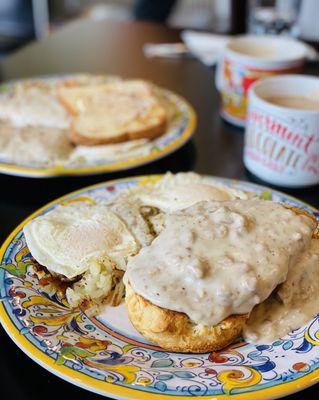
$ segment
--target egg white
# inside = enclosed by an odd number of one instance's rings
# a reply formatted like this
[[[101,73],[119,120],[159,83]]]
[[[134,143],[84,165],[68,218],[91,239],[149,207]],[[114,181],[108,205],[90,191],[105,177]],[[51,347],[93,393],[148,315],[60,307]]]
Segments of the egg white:
[[[159,208],[161,211],[171,213],[191,206],[198,202],[211,200],[216,201],[225,201],[237,199],[246,199],[250,197],[246,192],[239,190],[235,190],[216,182],[206,179],[195,173],[181,173],[174,175],[168,172],[161,180],[154,184],[146,185],[135,190],[135,195],[143,204]]]
[[[128,257],[138,252],[140,247],[138,242],[122,220],[104,204],[93,204],[85,202],[76,202],[66,205],[60,205],[55,209],[29,222],[24,228],[24,233],[29,250],[37,262],[44,266],[51,272],[64,275],[68,278],[73,278],[85,272],[89,267],[91,262],[110,260],[120,269],[125,269]]]

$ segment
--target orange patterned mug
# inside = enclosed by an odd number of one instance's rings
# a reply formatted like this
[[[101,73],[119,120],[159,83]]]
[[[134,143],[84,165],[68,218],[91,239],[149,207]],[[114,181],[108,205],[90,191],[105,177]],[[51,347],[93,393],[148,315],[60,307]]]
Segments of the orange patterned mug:
[[[299,71],[304,64],[306,53],[306,49],[303,44],[292,39],[269,35],[265,36],[260,36],[248,35],[246,36],[241,36],[228,42],[222,59],[218,65],[216,71],[216,85],[221,94],[222,105],[221,106],[221,114],[225,120],[238,126],[245,126],[246,114],[248,98],[248,90],[252,83],[260,79],[273,75],[285,73],[294,73]]]

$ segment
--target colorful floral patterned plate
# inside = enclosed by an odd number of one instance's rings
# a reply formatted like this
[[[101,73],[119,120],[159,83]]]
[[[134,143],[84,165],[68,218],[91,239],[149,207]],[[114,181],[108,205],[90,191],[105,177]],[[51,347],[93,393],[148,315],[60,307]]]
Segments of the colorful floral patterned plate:
[[[109,155],[105,158],[88,162],[84,162],[80,160],[72,163],[66,163],[54,166],[24,165],[19,165],[15,163],[8,163],[0,159],[0,173],[28,177],[39,177],[44,178],[65,175],[84,175],[113,172],[133,168],[155,161],[168,155],[182,147],[192,136],[196,127],[196,114],[193,108],[185,99],[170,91],[162,88],[157,88],[157,95],[161,97],[166,106],[169,115],[167,127],[165,133],[159,137],[151,141],[149,145],[142,145],[133,149],[127,153],[123,151],[120,155]],[[56,76],[37,78],[34,80],[46,82],[59,79],[70,79],[76,75],[64,75],[62,76]],[[0,85],[0,96],[7,92],[16,81]]]
[[[107,307],[96,317],[91,317],[78,309],[71,310],[65,300],[41,286],[33,271],[32,262],[21,228],[27,221],[56,207],[61,201],[66,202],[80,196],[91,197],[95,199],[110,199],[126,188],[158,178],[157,176],[132,178],[104,183],[75,192],[51,203],[36,212],[19,225],[3,244],[0,253],[0,288],[1,292],[0,319],[4,328],[17,345],[35,361],[53,373],[74,384],[89,390],[118,399],[186,399],[193,396],[209,400],[226,398],[230,395],[236,399],[252,400],[276,398],[301,390],[319,381],[319,315],[306,325],[269,345],[251,345],[240,341],[218,353],[198,354],[182,354],[163,351],[152,343],[147,342],[130,324],[123,305],[113,308]],[[294,198],[249,183],[218,179],[229,186],[253,191],[273,200],[290,203],[309,210],[319,217],[318,211]]]

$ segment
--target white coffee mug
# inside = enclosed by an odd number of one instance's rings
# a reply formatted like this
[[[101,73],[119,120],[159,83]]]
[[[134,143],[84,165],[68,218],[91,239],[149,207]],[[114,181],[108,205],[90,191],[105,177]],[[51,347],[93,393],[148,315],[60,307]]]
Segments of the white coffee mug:
[[[319,183],[319,109],[304,109],[305,100],[302,107],[294,108],[274,104],[271,99],[284,97],[317,100],[319,106],[319,78],[300,75],[283,75],[264,79],[254,84],[249,91],[249,102],[245,134],[244,155],[244,164],[250,172],[269,183],[285,187],[304,187]]]
[[[301,42],[288,38],[269,35],[264,36],[248,35],[240,36],[228,42],[226,46],[221,61],[217,64],[215,81],[218,90],[220,91],[222,103],[221,108],[221,114],[227,121],[239,126],[244,126],[246,117],[248,88],[256,81],[269,76],[287,73],[294,73],[299,72],[304,63],[306,54],[306,47]]]

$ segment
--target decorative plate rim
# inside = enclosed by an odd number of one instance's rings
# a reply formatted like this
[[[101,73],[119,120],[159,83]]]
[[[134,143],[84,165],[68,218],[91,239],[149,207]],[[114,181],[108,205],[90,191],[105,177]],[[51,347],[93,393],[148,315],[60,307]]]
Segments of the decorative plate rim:
[[[163,92],[170,96],[174,96],[178,102],[182,102],[185,107],[185,115],[188,119],[188,122],[181,134],[170,143],[159,150],[149,152],[149,154],[137,156],[129,160],[119,161],[109,164],[89,166],[66,168],[62,166],[46,167],[40,168],[20,166],[15,164],[7,164],[0,161],[0,173],[23,177],[44,178],[63,176],[78,176],[98,174],[115,172],[138,167],[158,160],[170,154],[179,149],[194,135],[197,125],[197,115],[193,106],[182,96],[168,89],[160,87]],[[48,79],[54,77],[54,75],[38,77],[41,79]],[[6,82],[1,83],[6,85]]]
[[[176,395],[169,395],[161,393],[155,393],[145,392],[138,389],[130,388],[119,386],[84,375],[64,365],[57,365],[54,359],[42,352],[37,348],[23,335],[19,332],[8,315],[2,302],[0,302],[0,323],[8,335],[19,348],[34,361],[47,370],[57,376],[69,382],[87,390],[106,396],[112,396],[118,399],[140,400],[159,399],[167,400],[178,399],[186,399],[190,396]],[[279,398],[305,389],[319,382],[319,370],[315,370],[305,375],[290,382],[283,383],[279,385],[244,393],[234,393],[230,397],[240,400],[262,400]],[[133,180],[140,180],[159,177],[163,175],[155,174],[153,175],[143,175],[111,180],[85,187],[64,195],[46,204],[31,214],[26,218],[10,233],[1,246],[0,251],[0,262],[1,262],[9,244],[26,223],[49,207],[70,197],[82,192],[122,182],[129,182]],[[266,186],[229,178],[225,178],[208,175],[202,175],[213,179],[239,183],[261,190],[268,189]],[[316,212],[319,210],[305,202],[300,200],[295,197],[276,190],[271,191],[278,194],[288,199],[294,200]],[[231,395],[226,394],[214,395],[195,396],[199,399],[211,400],[226,399]]]

